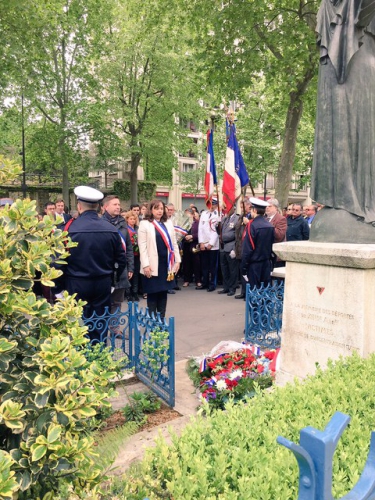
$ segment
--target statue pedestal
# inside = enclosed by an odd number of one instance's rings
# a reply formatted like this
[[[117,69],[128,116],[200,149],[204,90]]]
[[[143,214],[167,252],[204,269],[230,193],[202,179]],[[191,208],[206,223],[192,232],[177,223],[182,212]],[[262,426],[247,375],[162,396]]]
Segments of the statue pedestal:
[[[325,243],[306,241],[275,244],[273,248],[278,256],[286,262],[286,272],[282,335],[280,357],[280,365],[276,381],[281,386],[297,377],[301,378],[314,373],[317,362],[322,368],[326,367],[328,359],[337,359],[340,355],[347,356],[356,350],[362,357],[375,351],[375,245],[364,244]]]

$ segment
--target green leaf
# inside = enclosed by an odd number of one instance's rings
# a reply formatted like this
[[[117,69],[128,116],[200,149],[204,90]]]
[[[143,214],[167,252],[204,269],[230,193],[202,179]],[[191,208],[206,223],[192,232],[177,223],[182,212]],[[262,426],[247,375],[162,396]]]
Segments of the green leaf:
[[[47,446],[45,445],[33,445],[31,448],[32,452],[32,456],[31,458],[33,462],[39,461],[46,453],[47,451]]]
[[[16,341],[10,341],[3,338],[0,338],[0,353],[3,353],[11,350],[18,345]]]
[[[32,280],[19,278],[19,279],[14,280],[12,281],[12,285],[16,288],[22,289],[24,290],[28,290],[33,287],[33,282]]]
[[[52,424],[49,428],[47,436],[47,440],[49,444],[53,443],[60,437],[62,430],[61,426],[53,425]]]
[[[52,415],[52,411],[50,410],[43,413],[37,418],[36,422],[36,426],[37,430],[41,433],[45,431],[46,425],[50,422]]]
[[[96,415],[96,411],[94,408],[90,407],[82,407],[78,410],[82,417],[91,417]]]
[[[49,396],[50,392],[49,391],[42,394],[41,393],[37,393],[34,399],[34,401],[36,405],[38,408],[41,408],[45,407],[48,401]]]
[[[26,470],[20,474],[18,478],[18,482],[20,486],[21,491],[25,491],[28,490],[31,484],[31,476],[29,472],[29,471]]]
[[[43,285],[47,287],[54,287],[55,285],[55,283],[53,281],[42,278],[41,281],[42,285]]]
[[[24,377],[31,382],[34,383],[34,380],[35,378],[38,374],[38,372],[32,371],[28,371],[24,373]]]
[[[4,422],[4,423],[8,428],[12,429],[15,434],[20,433],[23,431],[25,423],[21,420],[15,419],[6,419]]]
[[[10,450],[10,452],[9,452],[12,459],[16,462],[18,462],[22,457],[22,452],[18,449],[12,449],[14,450]]]

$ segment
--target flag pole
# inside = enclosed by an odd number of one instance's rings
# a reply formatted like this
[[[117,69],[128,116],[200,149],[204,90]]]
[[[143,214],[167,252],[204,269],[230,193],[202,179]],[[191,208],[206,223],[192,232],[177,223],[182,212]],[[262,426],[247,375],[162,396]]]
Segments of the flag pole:
[[[216,192],[217,202],[218,214],[220,214],[220,206],[219,195],[218,186],[218,182],[216,182]],[[211,122],[211,132],[213,133],[215,130],[215,116],[211,114],[210,120]]]
[[[227,115],[227,119],[229,123],[229,128],[234,125],[235,117],[234,109],[230,108],[229,109]],[[255,192],[251,182],[250,176],[249,179],[248,183],[252,193],[252,196],[255,197]],[[243,197],[244,197],[246,189],[246,186],[243,190],[242,188],[242,193]],[[229,137],[229,133],[227,130],[227,142],[228,144]]]

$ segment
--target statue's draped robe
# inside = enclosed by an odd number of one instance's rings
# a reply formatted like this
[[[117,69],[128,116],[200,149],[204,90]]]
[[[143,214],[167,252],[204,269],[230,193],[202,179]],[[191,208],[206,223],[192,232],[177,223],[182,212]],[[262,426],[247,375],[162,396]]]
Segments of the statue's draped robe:
[[[375,0],[345,0],[339,1],[323,0],[318,13],[317,27],[320,52],[320,60],[317,110],[311,195],[312,199],[329,207],[339,208],[361,217],[368,223],[375,222]]]

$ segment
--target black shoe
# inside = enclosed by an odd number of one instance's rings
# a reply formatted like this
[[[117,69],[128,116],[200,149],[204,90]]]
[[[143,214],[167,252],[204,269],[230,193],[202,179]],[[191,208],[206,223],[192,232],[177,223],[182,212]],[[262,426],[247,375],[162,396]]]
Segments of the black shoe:
[[[229,293],[227,293],[227,296],[231,296],[235,295],[235,292],[233,291],[229,291]]]
[[[215,287],[209,287],[207,290],[207,292],[211,292],[215,291]]]
[[[174,294],[177,293],[173,290],[168,290],[167,293],[170,294]]]
[[[207,286],[201,285],[200,286],[196,286],[195,288],[196,290],[200,290],[207,289]]]
[[[245,299],[246,295],[241,293],[242,294],[235,295],[235,299]]]
[[[177,286],[173,288],[173,290],[180,291],[181,289],[181,287]]]
[[[217,292],[219,294],[225,294],[229,292],[229,290],[228,289],[224,289]]]

